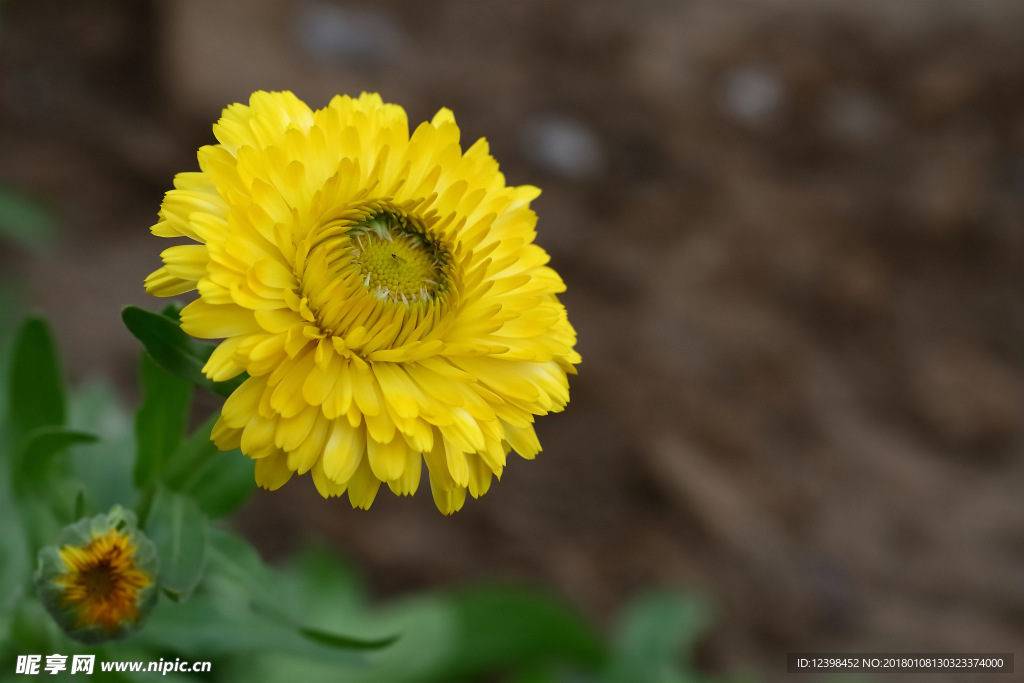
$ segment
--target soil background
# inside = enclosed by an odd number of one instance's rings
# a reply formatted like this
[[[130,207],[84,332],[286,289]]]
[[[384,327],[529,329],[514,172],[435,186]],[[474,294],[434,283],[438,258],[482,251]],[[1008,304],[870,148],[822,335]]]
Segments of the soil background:
[[[857,2],[482,1],[332,3],[321,0],[9,0],[0,5],[0,183],[43,200],[62,216],[61,238],[45,251],[0,244],[2,272],[54,323],[74,379],[114,376],[128,403],[135,401],[136,344],[119,323],[121,305],[160,306],[141,290],[164,245],[147,231],[175,172],[196,169],[195,149],[214,141],[210,129],[223,107],[258,89],[290,89],[317,109],[337,93],[375,92],[406,107],[414,126],[444,105],[454,110],[467,144],[486,135],[510,183],[540,185],[538,239],[569,286],[564,298],[584,358],[567,411],[537,421],[544,451],[535,462],[513,461],[498,485],[450,519],[436,514],[428,492],[403,500],[383,492],[369,513],[320,498],[305,477],[272,494],[261,492],[234,522],[272,559],[311,539],[324,538],[354,559],[378,598],[462,582],[501,578],[547,586],[608,625],[632,596],[659,585],[709,594],[717,608],[716,622],[700,645],[699,666],[711,673],[753,671],[766,681],[783,680],[786,651],[1013,652],[1024,667],[1024,3],[1008,0]]]

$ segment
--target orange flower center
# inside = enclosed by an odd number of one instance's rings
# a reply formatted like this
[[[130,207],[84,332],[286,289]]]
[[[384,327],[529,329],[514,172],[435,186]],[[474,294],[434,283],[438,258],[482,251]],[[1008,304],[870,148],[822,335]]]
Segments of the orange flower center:
[[[139,591],[152,583],[152,578],[136,567],[134,560],[135,547],[131,545],[127,536],[115,529],[101,536],[97,536],[85,547],[65,546],[59,551],[69,571],[55,581],[64,588],[63,604],[74,606],[79,616],[78,627],[100,625],[111,633],[123,621],[134,621],[138,618],[137,601]]]

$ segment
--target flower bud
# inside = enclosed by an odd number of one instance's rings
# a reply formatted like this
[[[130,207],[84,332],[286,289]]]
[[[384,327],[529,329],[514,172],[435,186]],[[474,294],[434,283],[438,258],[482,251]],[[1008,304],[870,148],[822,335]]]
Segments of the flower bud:
[[[82,643],[91,644],[122,638],[139,627],[155,603],[159,559],[154,545],[137,527],[136,515],[116,505],[110,512],[78,521],[62,530],[55,545],[45,547],[39,551],[35,583],[43,605],[68,636]]]

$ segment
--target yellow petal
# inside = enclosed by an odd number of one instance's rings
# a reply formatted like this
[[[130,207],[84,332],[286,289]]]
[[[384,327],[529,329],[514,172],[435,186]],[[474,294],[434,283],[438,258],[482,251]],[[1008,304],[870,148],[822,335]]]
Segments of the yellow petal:
[[[364,456],[348,484],[347,490],[350,502],[353,508],[369,509],[377,493],[381,482],[373,473],[368,462],[368,458]]]
[[[367,439],[367,453],[369,464],[374,475],[382,481],[391,481],[400,478],[405,470],[409,449],[403,438],[396,436],[390,443],[382,443],[371,439]]]
[[[280,488],[290,479],[293,473],[287,464],[287,455],[279,450],[266,457],[256,460],[255,467],[255,480],[258,486],[271,491]]]
[[[308,407],[292,417],[279,419],[275,433],[275,446],[289,453],[294,450],[307,439],[319,414],[319,410],[314,407]]]
[[[418,488],[421,478],[423,463],[421,455],[408,450],[406,452],[406,463],[401,477],[395,480],[388,482],[390,490],[397,495],[413,495]]]
[[[447,468],[453,481],[459,486],[466,487],[469,482],[469,467],[466,453],[462,449],[455,445],[446,437],[443,440],[445,452]]]
[[[324,448],[323,461],[323,468],[326,474],[331,480],[340,484],[348,481],[353,475],[356,469],[363,458],[366,444],[365,437],[361,428],[353,428],[344,420],[339,419],[332,421],[330,435]]]
[[[315,486],[320,495],[325,498],[333,497],[342,495],[346,489],[346,483],[338,483],[327,476],[324,469],[323,458],[317,460],[311,471],[311,475]]]
[[[207,339],[228,337],[260,332],[252,311],[233,304],[223,305],[212,305],[199,298],[183,308],[180,315],[182,330],[193,336]]]
[[[321,456],[330,426],[330,422],[321,415],[317,409],[311,408],[317,414],[313,426],[305,440],[293,451],[288,454],[288,466],[299,474],[303,474],[310,470]]]
[[[466,493],[466,488],[462,487],[456,487],[448,489],[438,483],[432,473],[430,477],[431,491],[435,504],[440,512],[445,515],[450,515],[461,509],[465,501]]]
[[[474,498],[478,498],[486,493],[490,486],[492,475],[492,471],[484,461],[476,454],[469,454],[468,459],[468,469],[469,473],[468,486],[469,492]]]

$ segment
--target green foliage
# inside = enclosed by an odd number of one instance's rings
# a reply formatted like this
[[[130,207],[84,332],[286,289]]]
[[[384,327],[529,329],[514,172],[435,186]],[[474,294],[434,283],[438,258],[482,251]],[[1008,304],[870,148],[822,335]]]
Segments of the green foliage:
[[[648,596],[630,608],[612,646],[571,606],[538,590],[497,586],[464,587],[414,596],[385,605],[368,604],[362,584],[352,567],[326,549],[307,549],[282,568],[270,568],[246,541],[210,522],[238,510],[253,490],[253,462],[236,451],[220,452],[209,440],[216,414],[187,434],[193,385],[226,395],[240,382],[211,383],[200,371],[213,346],[193,341],[181,331],[174,308],[161,315],[129,307],[122,313],[126,324],[147,348],[141,362],[142,402],[133,417],[126,414],[109,388],[96,384],[67,395],[53,340],[43,319],[30,318],[19,330],[12,347],[7,376],[7,409],[0,405],[4,447],[0,459],[0,617],[0,662],[27,652],[93,653],[98,661],[173,658],[214,661],[213,672],[196,677],[180,674],[166,680],[258,680],[262,682],[441,683],[502,680],[508,683],[702,683],[708,681],[694,673],[690,657],[711,616],[707,604],[672,592]],[[30,582],[40,548],[49,545],[49,572],[60,571],[52,548],[62,529],[118,507],[137,510],[141,529],[150,539],[159,561],[159,599],[144,626],[123,642],[83,646],[72,642],[42,608]],[[146,676],[125,673],[109,680],[142,681]]]
[[[195,502],[181,494],[159,486],[155,493],[142,525],[144,529],[156,547],[161,561],[160,586],[163,591],[175,600],[186,600],[201,580],[207,545],[207,520]]]
[[[42,318],[32,317],[25,321],[16,337],[12,354],[8,387],[9,427],[13,444],[17,444],[36,428],[63,425],[65,420],[65,397],[63,380],[54,342],[48,326]]]
[[[211,440],[211,429],[219,416],[212,416],[178,447],[163,471],[163,481],[171,488],[189,496],[205,514],[214,519],[226,516],[240,507],[249,497],[253,491],[254,471],[253,461],[243,456],[237,449],[225,452],[219,451]]]
[[[156,479],[164,465],[181,442],[188,416],[192,387],[190,383],[166,372],[153,361],[150,354],[142,354],[140,370],[144,399],[135,416],[137,455],[134,473],[134,484],[140,487],[148,486]]]
[[[129,306],[122,311],[122,318],[127,328],[144,346],[155,362],[166,372],[226,397],[244,380],[244,376],[225,382],[213,382],[203,374],[202,369],[215,346],[196,341],[183,332],[173,309],[168,309],[163,316],[137,307]]]
[[[642,597],[627,611],[618,637],[615,661],[608,678],[608,683],[694,683],[700,679],[689,673],[693,648],[710,623],[710,607],[704,602],[691,597],[670,592],[661,592]]]
[[[17,452],[13,468],[13,480],[16,491],[24,493],[34,491],[41,491],[53,484],[58,468],[54,460],[72,445],[97,441],[97,437],[92,434],[59,426],[43,426],[30,432]]]

